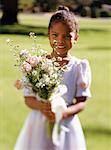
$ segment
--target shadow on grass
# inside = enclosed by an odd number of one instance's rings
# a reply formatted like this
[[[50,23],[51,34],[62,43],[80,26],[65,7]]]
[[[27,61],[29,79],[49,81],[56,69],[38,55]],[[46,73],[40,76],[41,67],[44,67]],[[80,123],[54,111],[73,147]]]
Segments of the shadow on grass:
[[[34,26],[19,24],[15,24],[13,25],[0,25],[0,34],[17,34],[26,35],[30,33],[28,32],[33,32],[37,34],[38,35],[43,35],[43,36],[47,35],[47,27],[39,26]]]
[[[104,29],[106,28],[82,28],[81,27],[80,32],[86,32],[84,33],[89,32],[94,32],[98,33],[103,32],[109,32],[109,29],[108,28]]]
[[[48,31],[47,27],[43,26],[35,26],[27,25],[19,24],[15,24],[13,25],[0,25],[0,34],[19,34],[26,35],[30,33],[28,32],[33,32],[37,34],[37,35],[41,35],[46,36],[48,32]],[[98,29],[100,28],[96,29],[92,28],[88,28],[84,29],[86,28],[81,28],[80,32],[86,33],[87,32],[108,32],[108,29]]]
[[[94,50],[92,51],[97,50],[111,50],[111,46],[95,46],[91,47],[88,47],[88,50]],[[107,43],[109,43],[108,41]]]
[[[105,129],[101,128],[85,128],[84,130],[85,134],[86,134],[99,135],[97,134],[105,136],[104,135],[111,137],[111,130],[109,129],[107,129],[103,128]]]

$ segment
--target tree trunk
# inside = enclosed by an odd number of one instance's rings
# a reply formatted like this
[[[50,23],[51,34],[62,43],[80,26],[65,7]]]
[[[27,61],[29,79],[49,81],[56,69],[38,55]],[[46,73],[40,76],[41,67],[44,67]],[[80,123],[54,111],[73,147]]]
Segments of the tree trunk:
[[[18,0],[3,0],[3,14],[1,20],[1,24],[5,25],[10,24],[18,23],[17,17],[18,9]]]

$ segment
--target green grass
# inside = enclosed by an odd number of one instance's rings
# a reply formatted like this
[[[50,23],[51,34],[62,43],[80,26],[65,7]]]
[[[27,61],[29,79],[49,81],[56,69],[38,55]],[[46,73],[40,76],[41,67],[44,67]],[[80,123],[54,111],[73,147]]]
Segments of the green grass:
[[[85,134],[88,150],[111,150],[111,143],[110,145],[111,138],[111,118],[110,120],[111,112],[110,108],[111,104],[111,94],[110,96],[111,82],[110,78],[111,74],[111,45],[110,41],[111,35],[111,22],[108,20],[84,19],[80,19],[80,24],[81,28],[80,33],[80,37],[78,43],[71,49],[71,54],[81,58],[87,58],[90,62],[92,73],[92,84],[91,88],[92,94],[92,98],[89,99],[85,110],[79,115],[80,117]],[[6,39],[9,38],[13,39],[16,43],[20,44],[22,48],[28,48],[32,46],[32,41],[26,35],[4,34],[0,34],[0,69],[1,67],[0,76],[0,150],[12,150],[19,132],[30,109],[25,106],[23,97],[22,96],[22,91],[18,91],[14,88],[13,84],[15,80],[21,76],[19,72],[13,65],[13,57],[10,51],[5,42]],[[46,33],[47,29],[46,28],[48,24],[49,16],[41,15],[36,16],[32,15],[24,15],[20,14],[19,18],[21,25],[29,26],[33,26],[33,24],[35,28],[42,25]],[[47,36],[38,36],[37,41],[42,47],[49,51],[51,51],[48,40]],[[28,27],[27,33],[31,31]],[[41,30],[42,34],[45,32]],[[13,27],[10,27],[11,31]],[[45,18],[45,23],[43,22]]]

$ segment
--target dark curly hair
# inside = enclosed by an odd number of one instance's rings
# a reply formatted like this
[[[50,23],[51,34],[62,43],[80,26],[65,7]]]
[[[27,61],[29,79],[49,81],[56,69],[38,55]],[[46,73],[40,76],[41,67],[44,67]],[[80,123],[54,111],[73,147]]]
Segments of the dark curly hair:
[[[54,23],[61,22],[62,22],[68,25],[70,30],[76,33],[77,36],[79,33],[79,27],[77,19],[75,17],[74,13],[70,11],[69,12],[69,8],[65,6],[59,6],[57,11],[54,13],[50,19],[49,26],[48,25],[48,30],[50,30],[50,29]]]

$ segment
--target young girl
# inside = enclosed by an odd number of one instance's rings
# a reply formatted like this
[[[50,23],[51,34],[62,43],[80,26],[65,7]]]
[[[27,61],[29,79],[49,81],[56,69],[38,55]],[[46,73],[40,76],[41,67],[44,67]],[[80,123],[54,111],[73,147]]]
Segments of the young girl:
[[[72,47],[72,45],[76,42],[78,38],[78,34],[79,30],[77,21],[73,13],[69,11],[68,7],[61,6],[63,7],[59,7],[58,11],[53,14],[50,20],[48,28],[48,33],[50,44],[53,50],[49,56],[48,55],[49,59],[54,57],[58,63],[62,66],[62,65],[66,65],[68,69],[63,75],[62,83],[66,85],[68,90],[63,96],[66,101],[67,105],[67,109],[63,112],[62,117],[61,124],[68,128],[70,131],[61,130],[60,137],[60,145],[58,146],[54,145],[51,138],[47,136],[46,123],[47,118],[53,124],[55,120],[55,116],[51,109],[51,104],[42,102],[37,99],[36,96],[30,87],[24,89],[24,96],[26,105],[32,109],[27,119],[19,137],[15,146],[15,150],[86,150],[85,140],[82,129],[77,114],[83,110],[86,105],[86,101],[87,97],[90,97],[90,89],[91,76],[89,64],[87,60],[85,59],[82,60],[70,55],[69,52]],[[54,40],[58,41],[57,42],[57,49],[54,48]],[[62,57],[62,60],[58,59]]]

